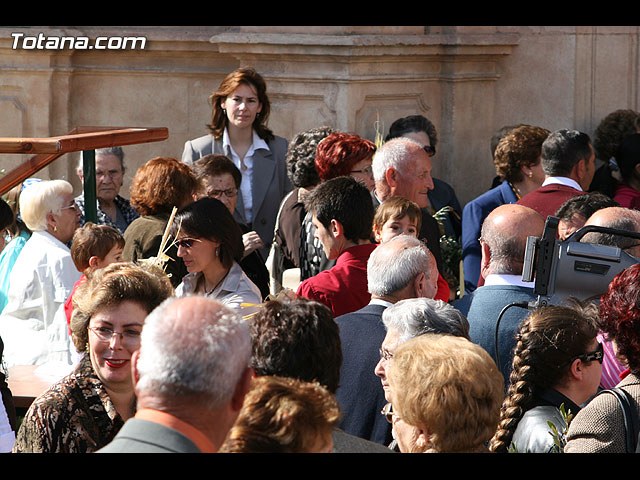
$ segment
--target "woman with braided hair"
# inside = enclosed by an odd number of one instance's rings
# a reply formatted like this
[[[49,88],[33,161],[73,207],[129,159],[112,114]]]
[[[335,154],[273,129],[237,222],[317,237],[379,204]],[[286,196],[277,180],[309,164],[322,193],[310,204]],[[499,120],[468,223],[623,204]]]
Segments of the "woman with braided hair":
[[[516,337],[512,370],[507,395],[502,405],[500,422],[490,445],[491,452],[505,453],[513,449],[521,453],[547,453],[560,450],[555,444],[548,421],[553,423],[559,432],[563,432],[567,426],[559,408],[563,405],[567,413],[575,415],[583,404],[596,394],[599,385],[602,369],[603,349],[596,337],[598,331],[596,325],[597,307],[593,304],[576,304],[543,307],[531,313],[523,323]]]

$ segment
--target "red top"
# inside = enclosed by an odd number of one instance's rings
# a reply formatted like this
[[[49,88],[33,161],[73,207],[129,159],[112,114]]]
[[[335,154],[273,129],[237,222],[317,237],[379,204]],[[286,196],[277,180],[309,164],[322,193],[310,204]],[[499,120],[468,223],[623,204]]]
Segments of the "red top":
[[[71,293],[67,299],[64,304],[64,309],[66,317],[69,333],[71,336],[70,321],[73,310],[72,298],[79,285],[86,280],[86,275],[82,274],[79,280],[75,283]]]
[[[546,220],[548,216],[554,216],[559,207],[563,205],[566,200],[575,196],[586,193],[569,186],[558,184],[548,184],[529,193],[516,202],[517,204],[526,206],[536,211]]]
[[[371,296],[368,291],[367,274],[367,262],[370,255],[378,244],[370,243],[368,244],[358,245],[345,249],[338,257],[333,267],[303,281],[297,289],[297,295],[325,304],[331,309],[335,317],[358,310],[370,302]]]

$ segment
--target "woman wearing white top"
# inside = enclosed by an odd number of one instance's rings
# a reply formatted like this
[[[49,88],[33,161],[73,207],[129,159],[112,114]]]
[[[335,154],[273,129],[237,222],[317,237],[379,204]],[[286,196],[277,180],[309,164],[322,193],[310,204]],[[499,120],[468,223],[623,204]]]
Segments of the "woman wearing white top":
[[[266,126],[270,110],[270,104],[264,79],[252,68],[239,68],[227,76],[210,98],[212,106],[212,119],[209,125],[210,134],[186,142],[182,158],[183,162],[190,164],[207,154],[223,154],[232,160],[242,173],[241,189],[234,215],[239,222],[248,226],[258,234],[264,245],[260,252],[263,258],[267,258],[273,235],[278,208],[283,198],[292,188],[287,174],[286,157],[288,142],[283,138],[274,135]]]
[[[199,294],[214,298],[242,315],[248,315],[255,312],[262,301],[260,290],[245,274],[239,264],[244,251],[244,246],[240,228],[225,205],[215,198],[204,197],[186,206],[176,214],[172,230],[178,246],[177,255],[182,258],[189,273],[183,279],[176,289],[176,295]]]
[[[71,366],[74,362],[63,306],[74,285],[81,275],[74,264],[67,246],[80,222],[80,212],[75,203],[71,184],[63,180],[51,180],[32,184],[21,193],[20,200],[21,217],[29,229],[33,232],[17,259],[11,273],[7,304],[0,318],[0,336],[5,344],[4,359],[8,367],[15,365],[39,365],[50,362]]]

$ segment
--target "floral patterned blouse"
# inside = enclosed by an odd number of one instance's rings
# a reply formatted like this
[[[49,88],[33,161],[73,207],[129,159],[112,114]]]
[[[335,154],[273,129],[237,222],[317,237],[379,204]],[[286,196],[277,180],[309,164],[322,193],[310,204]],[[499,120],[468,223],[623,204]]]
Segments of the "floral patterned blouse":
[[[28,410],[18,431],[13,453],[87,453],[96,451],[110,442],[122,426],[123,422],[110,399],[103,385],[94,372],[89,356],[85,354],[74,371],[52,386],[35,400]]]

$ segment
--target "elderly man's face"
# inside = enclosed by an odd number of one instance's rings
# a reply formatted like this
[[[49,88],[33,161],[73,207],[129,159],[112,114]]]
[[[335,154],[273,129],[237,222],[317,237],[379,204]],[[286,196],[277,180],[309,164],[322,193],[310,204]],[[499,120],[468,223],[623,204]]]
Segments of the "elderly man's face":
[[[113,201],[119,192],[123,182],[123,173],[120,159],[116,155],[109,154],[105,155],[96,155],[95,161],[96,173],[96,195],[99,200]]]
[[[428,192],[434,188],[433,181],[431,175],[432,166],[431,159],[424,150],[420,148],[416,148],[411,151],[410,155],[409,168],[405,171],[398,172],[398,177],[397,184],[392,192],[392,196],[400,196],[408,199],[416,203],[422,208],[429,206]]]

